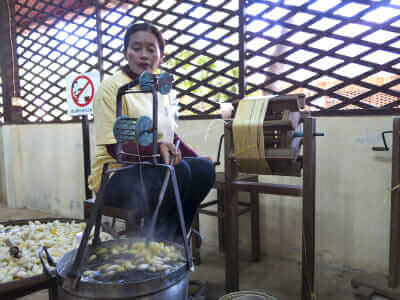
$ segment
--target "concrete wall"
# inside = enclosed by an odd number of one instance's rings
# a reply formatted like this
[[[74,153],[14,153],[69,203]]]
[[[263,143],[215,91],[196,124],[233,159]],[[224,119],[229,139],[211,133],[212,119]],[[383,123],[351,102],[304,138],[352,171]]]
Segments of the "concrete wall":
[[[349,266],[375,272],[387,272],[387,265],[389,234],[389,195],[391,176],[391,152],[371,152],[372,145],[381,145],[380,132],[392,128],[391,117],[372,117],[342,118],[331,118],[317,118],[317,129],[325,133],[325,137],[318,138],[317,149],[317,209],[316,232],[317,258],[336,264]],[[6,170],[5,184],[7,189],[7,200],[10,207],[25,207],[46,209],[67,216],[82,217],[82,202],[84,198],[83,160],[80,124],[65,124],[63,125],[35,125],[3,126],[2,130],[3,136],[4,160],[0,162],[0,172],[2,167]],[[263,252],[273,255],[300,259],[301,247],[301,198],[261,195],[261,227]],[[206,121],[179,121],[178,133],[202,155],[216,157],[219,137],[223,130],[223,120],[210,120]],[[216,218],[201,216],[201,232],[206,236],[206,243],[217,244]],[[250,230],[248,216],[241,216],[240,248],[250,249]],[[301,184],[301,179],[297,178],[262,176],[261,181]],[[211,191],[208,199],[216,198],[215,191]],[[217,169],[223,171],[223,165]],[[245,193],[240,197],[248,197]]]
[[[84,194],[83,159],[81,133],[81,128],[79,124],[60,124],[58,125],[15,125],[3,126],[4,167],[5,171],[5,184],[7,192],[7,200],[8,206],[13,208],[26,207],[46,210],[70,217],[82,217]]]
[[[347,118],[331,117],[329,118],[317,118],[317,129],[326,135],[317,139],[317,182],[316,195],[317,199],[316,240],[317,258],[329,263],[338,264],[375,272],[386,272],[388,256],[391,170],[391,152],[371,152],[372,145],[382,145],[380,131],[392,128],[392,117],[361,117]],[[262,247],[265,254],[301,259],[301,198],[261,195],[261,219]],[[222,119],[213,121],[182,121],[178,130],[183,138],[194,146],[200,154],[216,157],[217,149],[217,140],[222,132]],[[205,234],[209,242],[216,244],[217,228],[215,217],[201,216],[201,232]],[[248,215],[240,218],[240,246],[246,249],[250,249],[250,229]],[[301,178],[262,176],[260,181],[293,184],[301,184]],[[217,169],[223,171],[223,165]],[[216,197],[214,191],[210,197]]]

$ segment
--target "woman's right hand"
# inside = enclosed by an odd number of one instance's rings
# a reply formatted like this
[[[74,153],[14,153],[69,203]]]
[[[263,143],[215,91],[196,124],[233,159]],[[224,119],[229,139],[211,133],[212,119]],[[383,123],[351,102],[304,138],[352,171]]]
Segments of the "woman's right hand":
[[[169,164],[170,162],[171,156],[172,154],[175,158],[174,165],[175,165],[179,164],[182,159],[182,155],[180,151],[176,151],[175,146],[171,143],[161,143],[160,146],[160,154],[165,164]]]

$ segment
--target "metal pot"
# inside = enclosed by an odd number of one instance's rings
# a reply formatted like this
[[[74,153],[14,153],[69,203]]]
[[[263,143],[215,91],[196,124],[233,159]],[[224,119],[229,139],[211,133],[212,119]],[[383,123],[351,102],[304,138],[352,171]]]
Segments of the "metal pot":
[[[104,282],[79,281],[75,288],[73,286],[72,281],[68,274],[77,253],[77,249],[67,252],[56,264],[49,254],[46,248],[42,247],[39,254],[45,273],[56,279],[58,288],[58,299],[62,300],[117,299],[128,299],[159,300],[163,299],[186,300],[188,297],[189,278],[188,271],[185,265],[171,271],[163,272],[157,272],[145,278],[120,281]],[[110,241],[102,242],[96,246],[88,248],[87,258],[99,247],[111,246],[120,242],[119,241]],[[56,267],[55,273],[49,270],[43,258],[43,252],[46,252],[48,264]],[[183,251],[183,247],[181,245],[167,241],[162,241],[168,245],[172,245]]]

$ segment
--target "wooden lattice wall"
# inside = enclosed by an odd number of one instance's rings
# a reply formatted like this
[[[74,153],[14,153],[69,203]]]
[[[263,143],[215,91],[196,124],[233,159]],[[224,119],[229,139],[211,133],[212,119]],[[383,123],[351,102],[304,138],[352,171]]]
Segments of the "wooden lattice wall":
[[[11,69],[10,64],[2,63],[2,88],[0,92],[0,122],[13,122],[11,115],[11,95],[21,95],[22,117],[26,123],[75,121],[66,114],[65,77],[72,72],[87,72],[98,69],[104,78],[115,72],[124,61],[122,53],[123,35],[127,25],[136,21],[148,21],[156,25],[162,32],[167,41],[165,69],[174,75],[176,88],[180,101],[181,118],[203,118],[218,117],[219,102],[235,100],[254,93],[292,93],[303,92],[308,96],[307,108],[317,115],[370,114],[395,114],[399,111],[400,73],[400,58],[398,54],[400,46],[400,4],[398,0],[383,0],[379,1],[357,0],[287,0],[283,1],[253,0],[162,1],[158,0],[97,0],[3,0],[1,22],[8,22],[10,14],[12,23],[0,30],[2,55],[9,50],[5,42],[15,37],[15,59]],[[8,82],[13,75],[18,82],[14,86]]]
[[[267,93],[285,93],[302,92],[307,95],[307,106],[316,115],[371,114],[397,113],[399,109],[400,75],[400,57],[399,53],[400,43],[400,1],[345,1],[335,0],[325,1],[289,0],[282,1],[248,1],[246,12],[247,29],[246,34],[247,87],[249,93],[263,88]]]

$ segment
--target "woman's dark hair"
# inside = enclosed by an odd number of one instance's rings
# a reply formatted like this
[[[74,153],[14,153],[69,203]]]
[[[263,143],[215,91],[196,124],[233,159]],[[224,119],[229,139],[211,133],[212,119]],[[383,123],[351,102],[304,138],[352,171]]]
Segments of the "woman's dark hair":
[[[161,56],[164,56],[165,41],[162,36],[160,31],[153,25],[149,23],[143,22],[140,23],[134,23],[128,26],[124,38],[124,51],[126,51],[128,47],[130,37],[133,33],[141,31],[147,31],[152,33],[157,39],[159,45]]]

